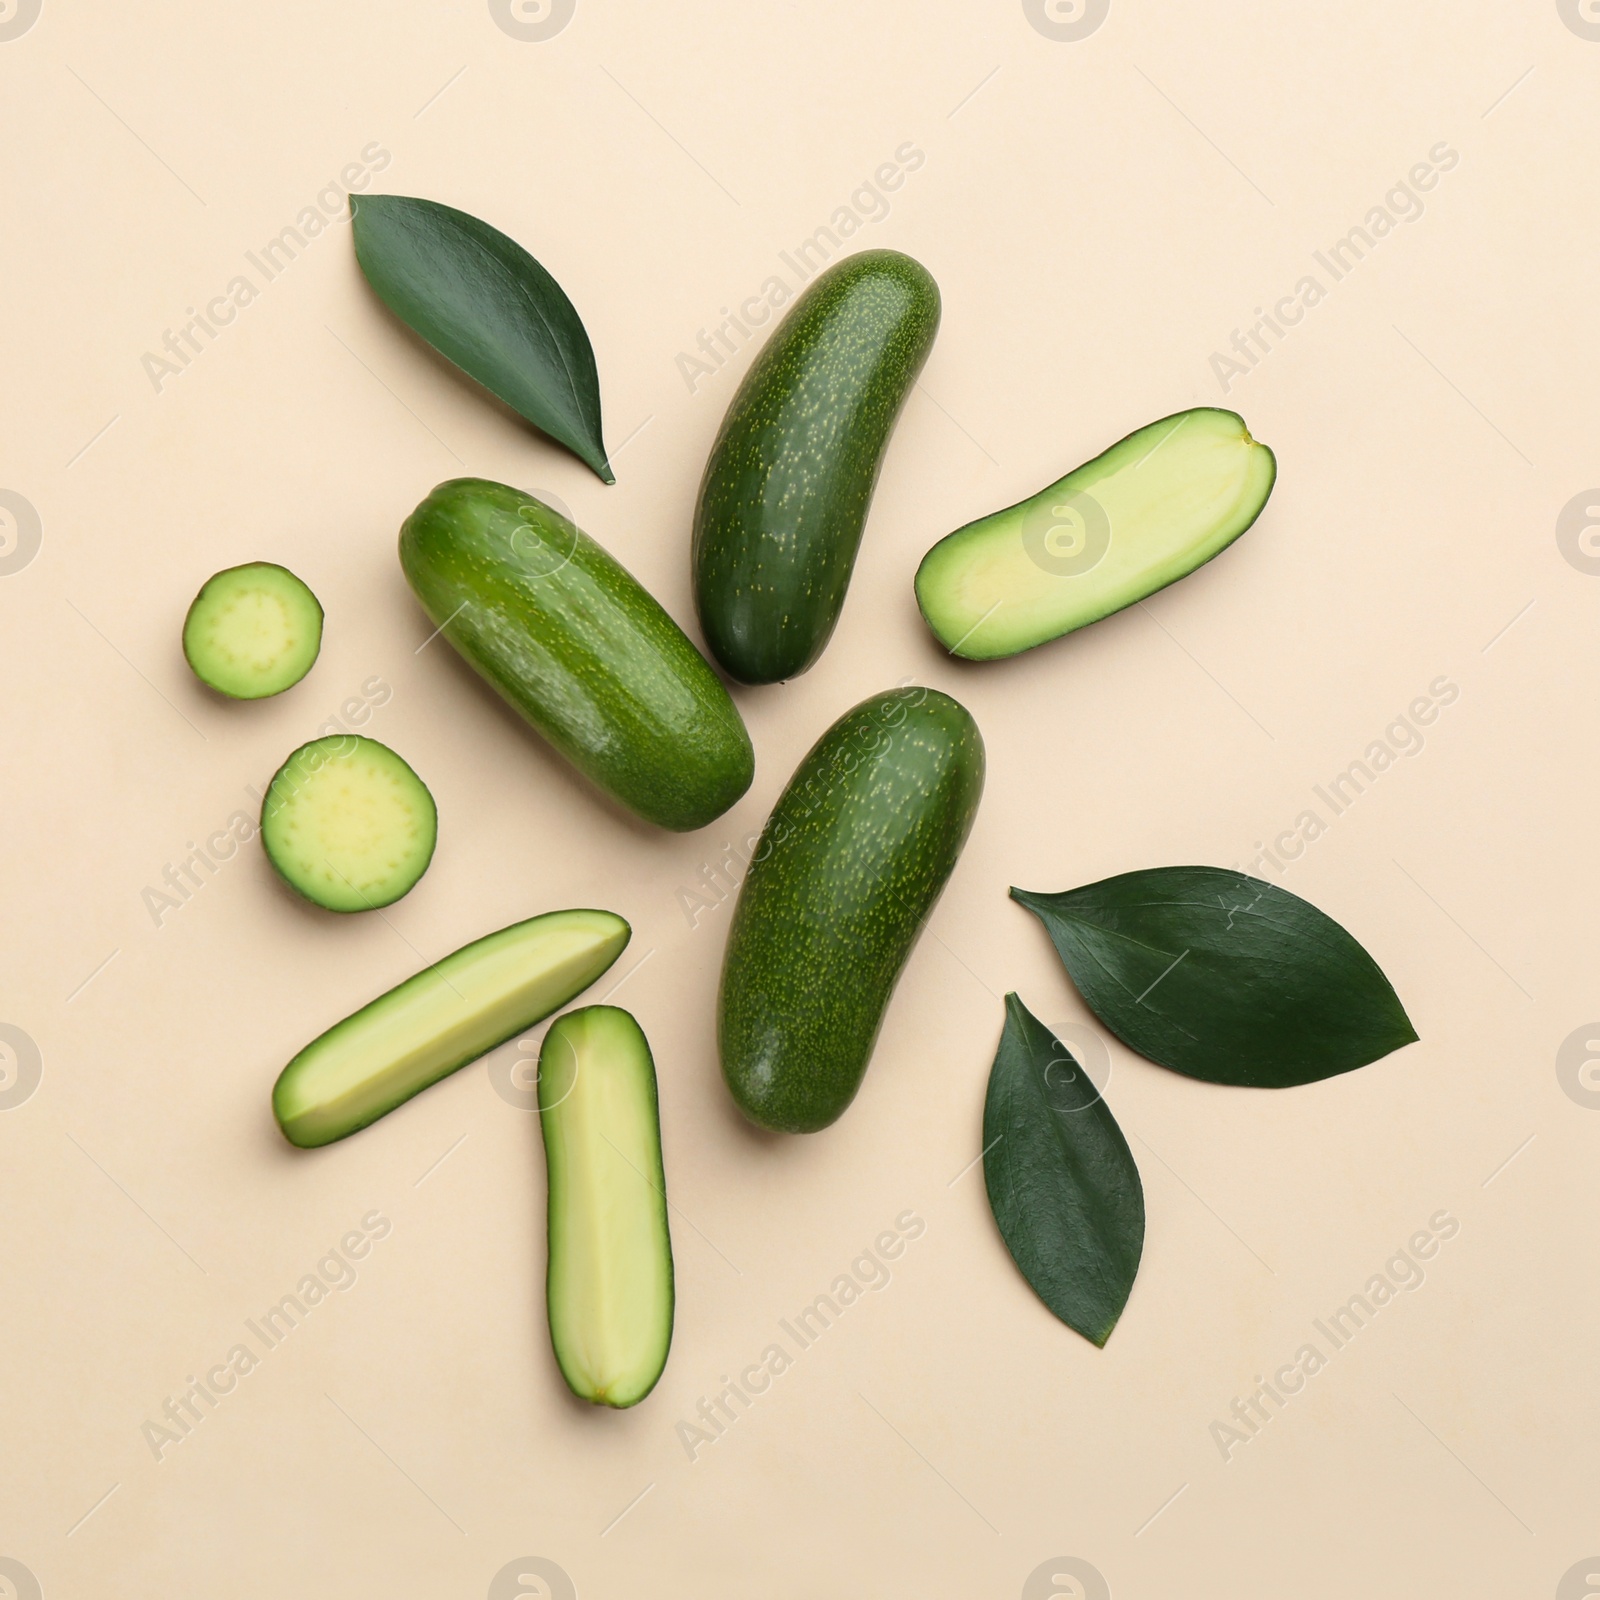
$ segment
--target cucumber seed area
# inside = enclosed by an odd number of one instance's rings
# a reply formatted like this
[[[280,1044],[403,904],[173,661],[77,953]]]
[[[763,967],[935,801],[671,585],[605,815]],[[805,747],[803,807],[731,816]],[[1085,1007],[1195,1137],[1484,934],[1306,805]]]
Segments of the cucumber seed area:
[[[281,594],[260,586],[236,591],[214,607],[204,622],[203,641],[217,658],[245,670],[262,672],[299,647],[304,632]]]

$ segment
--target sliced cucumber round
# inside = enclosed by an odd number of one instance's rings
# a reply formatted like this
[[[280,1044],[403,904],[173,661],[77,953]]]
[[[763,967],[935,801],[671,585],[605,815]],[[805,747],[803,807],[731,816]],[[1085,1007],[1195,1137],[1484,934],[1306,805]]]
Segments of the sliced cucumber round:
[[[432,795],[410,766],[385,744],[357,735],[333,735],[309,742],[293,752],[274,777],[262,804],[261,837],[268,859],[290,886],[318,905],[343,913],[377,908],[399,899],[415,885],[429,865],[437,839],[437,811]]]
[[[306,676],[319,654],[325,613],[311,590],[294,574],[276,563],[256,562],[219,571],[203,585],[187,613],[183,633],[183,651],[194,673],[208,686],[234,699],[260,699],[283,692]]]

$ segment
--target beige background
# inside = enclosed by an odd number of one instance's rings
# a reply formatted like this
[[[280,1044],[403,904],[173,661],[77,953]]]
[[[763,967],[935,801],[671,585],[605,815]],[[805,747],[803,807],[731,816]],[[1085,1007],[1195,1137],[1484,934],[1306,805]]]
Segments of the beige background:
[[[1016,1595],[1051,1557],[1090,1562],[1117,1596],[1547,1596],[1599,1549],[1594,1170],[1600,1115],[1557,1081],[1558,1047],[1600,1011],[1592,917],[1598,581],[1557,548],[1557,516],[1599,476],[1596,390],[1600,28],[1554,3],[1203,7],[1119,0],[1089,38],[1054,42],[1015,4],[579,4],[554,37],[519,41],[481,4],[153,8],[8,0],[0,43],[0,485],[38,510],[38,555],[0,580],[5,746],[1,1020],[37,1042],[43,1081],[0,1117],[0,1553],[0,1593],[67,1595],[480,1595],[520,1556],[559,1564],[582,1596]],[[689,390],[676,359],[909,140],[927,159],[853,241],[914,252],[942,284],[945,325],[891,447],[844,618],[822,664],[793,685],[738,693],[759,753],[750,795],[698,837],[647,832],[579,786],[428,632],[392,556],[398,522],[434,481],[469,470],[558,496],[692,629],[686,534],[701,464],[749,350]],[[1103,1353],[1047,1315],[1003,1252],[971,1161],[1006,989],[1062,1028],[1088,1020],[1036,924],[1004,896],[1165,862],[1246,863],[1442,674],[1460,697],[1282,879],[1347,924],[1395,980],[1424,1040],[1367,1071],[1281,1095],[1195,1085],[1113,1048],[1108,1098],[1141,1164],[1150,1223],[1140,1280]],[[420,965],[507,921],[570,903],[614,907],[636,928],[618,976],[658,1055],[680,1295],[675,1347],[659,1390],[630,1414],[593,1413],[563,1391],[543,1329],[543,1173],[534,1121],[497,1092],[522,1059],[511,1045],[345,1145],[303,1156],[280,1142],[267,1111],[275,1071],[309,1036]],[[711,1011],[728,907],[687,917],[679,890],[763,818],[802,751],[849,704],[909,676],[962,697],[989,741],[990,784],[970,847],[904,979],[858,1103],[823,1136],[767,1142],[738,1122],[715,1069]],[[1027,493],[1145,421],[1196,402],[1235,405],[1280,458],[1279,487],[1255,531],[1189,582],[1062,644],[980,670],[944,658],[916,616],[909,577],[935,537]],[[449,200],[514,233],[568,288],[594,338],[620,483],[609,490],[403,336],[363,285],[343,225],[328,230],[159,392],[142,360],[374,142],[392,158],[373,187]],[[385,915],[341,921],[292,900],[250,845],[156,925],[142,894],[374,676],[393,691],[363,726],[413,761],[439,799],[442,843],[424,883]],[[184,606],[212,569],[264,556],[302,573],[329,613],[323,658],[293,693],[253,708],[219,705],[189,679],[177,645]],[[927,1229],[871,1293],[692,1464],[674,1428],[908,1207]],[[1209,1427],[1443,1208],[1460,1232],[1290,1406],[1224,1462]],[[358,1272],[158,1463],[140,1430],[373,1209],[393,1223]],[[1425,201],[1224,397],[1210,359],[1443,140],[1461,159]],[[514,1568],[495,1595],[566,1593]],[[1079,1572],[1026,1594],[1095,1594]]]

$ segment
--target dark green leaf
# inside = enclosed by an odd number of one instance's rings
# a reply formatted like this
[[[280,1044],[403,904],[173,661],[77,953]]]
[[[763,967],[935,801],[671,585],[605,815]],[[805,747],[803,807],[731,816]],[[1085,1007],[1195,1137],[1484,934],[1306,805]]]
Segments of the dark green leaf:
[[[1159,1064],[1206,1082],[1282,1089],[1359,1068],[1418,1038],[1385,974],[1350,934],[1314,906],[1281,888],[1239,873],[1197,866],[1150,869],[1121,875],[1056,895],[1011,889],[1012,897],[1040,917],[1077,988],[1096,1015],[1127,1045]]]
[[[1006,997],[1006,1022],[988,1086],[983,1126],[985,1179],[992,1211],[1007,1248],[1035,1292],[1056,1316],[1099,1346],[1104,1346],[1126,1303],[1140,1262],[1144,1236],[1144,1202],[1141,1182],[1129,1147],[1099,1092],[1070,1053],[1013,993]]]
[[[607,483],[614,482],[603,441],[598,377],[591,343],[575,309],[555,279],[515,241],[471,215],[431,201],[392,195],[350,196],[357,261],[376,292],[398,317],[441,353],[545,433],[574,452]]]

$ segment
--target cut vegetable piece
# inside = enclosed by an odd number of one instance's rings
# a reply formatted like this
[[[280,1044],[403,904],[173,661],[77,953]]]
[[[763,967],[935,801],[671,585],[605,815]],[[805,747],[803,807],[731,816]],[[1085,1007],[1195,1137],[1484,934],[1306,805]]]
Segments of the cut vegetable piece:
[[[801,762],[766,824],[740,890],[725,953],[717,1013],[721,1070],[735,1100],[748,1119],[769,1131],[814,1132],[837,1120],[859,1090],[896,983],[971,831],[985,780],[984,746],[976,722],[962,705],[939,691],[912,686],[871,696],[835,722]]]
[[[1127,1045],[1159,1064],[1206,1082],[1265,1088],[1297,1086],[1358,1068],[1418,1039],[1393,986],[1363,947],[1339,924],[1304,899],[1259,879],[1213,867],[1189,866],[1134,871],[1056,895],[1011,889],[1012,897],[1040,918],[1077,988],[1096,1015]]]
[[[437,202],[403,195],[350,195],[352,228],[358,263],[377,294],[397,316],[432,346],[542,431],[577,455],[607,484],[615,482],[603,440],[598,376],[592,345],[575,307],[551,274],[518,243],[479,218]]]
[[[408,764],[385,744],[357,735],[333,735],[309,742],[292,753],[272,780],[262,805],[261,839],[269,860],[290,886],[318,905],[342,913],[385,907],[408,892],[427,870],[436,842],[437,814],[432,795]]]
[[[255,562],[219,571],[205,583],[188,610],[183,631],[183,650],[192,669],[204,684],[232,698],[250,700],[277,695],[303,679],[320,652],[324,615],[318,600],[302,580],[279,564]]]
[[[1015,1262],[1037,1294],[1057,1317],[1099,1346],[1104,1346],[1128,1299],[1142,1255],[1145,1221],[1142,1185],[1131,1151],[1102,1096],[1070,1053],[1013,993],[1006,997],[1006,1022],[987,1090],[983,1127],[985,1181],[995,1221]]]
[[[969,524],[942,539],[926,555],[914,580],[918,603],[932,631],[953,654],[977,661],[1011,656],[1123,609],[1191,572],[1218,554],[1252,525],[1266,503],[1277,473],[1272,451],[1252,438],[1241,418],[1228,410],[1200,408],[1172,415],[1139,430],[1027,500]]]
[[[628,923],[607,911],[580,909],[551,912],[520,922],[467,945],[382,995],[314,1040],[286,1065],[273,1090],[273,1111],[289,1142],[307,1148],[331,1143],[365,1127],[427,1087],[529,1027],[579,994],[611,966],[632,936]]]
[[[622,1409],[638,1403],[654,1387],[666,1364],[674,1321],[674,1277],[661,1150],[656,1074],[649,1046],[634,1017],[618,1008],[598,1004],[562,1016],[550,1027],[541,1050],[538,1089],[549,1186],[547,1304],[552,1344],[563,1376],[575,1395],[592,1402]]]

